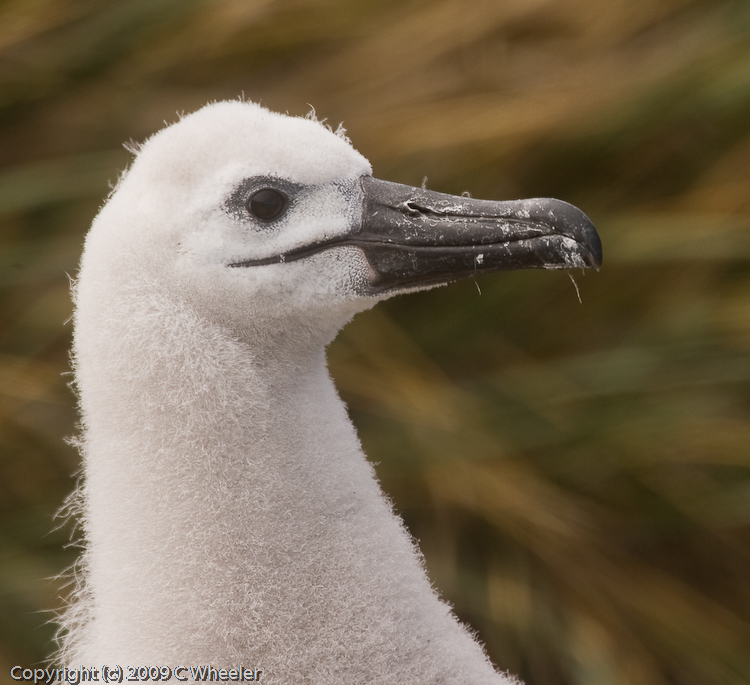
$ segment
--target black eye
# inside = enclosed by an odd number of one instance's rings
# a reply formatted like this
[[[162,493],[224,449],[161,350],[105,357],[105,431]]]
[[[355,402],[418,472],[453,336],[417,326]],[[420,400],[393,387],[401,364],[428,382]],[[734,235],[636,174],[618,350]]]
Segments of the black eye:
[[[269,222],[279,218],[285,211],[288,205],[288,199],[286,195],[276,189],[270,188],[264,188],[254,193],[247,201],[247,208],[254,217],[265,222]]]

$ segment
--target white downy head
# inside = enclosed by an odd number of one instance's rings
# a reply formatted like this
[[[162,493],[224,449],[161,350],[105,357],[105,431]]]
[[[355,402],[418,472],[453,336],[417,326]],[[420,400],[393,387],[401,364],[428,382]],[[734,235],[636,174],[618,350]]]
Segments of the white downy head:
[[[349,231],[363,209],[359,178],[370,173],[370,165],[346,140],[314,120],[284,116],[247,102],[221,102],[204,108],[156,134],[146,142],[95,223],[86,241],[86,263],[106,265],[107,273],[89,279],[100,293],[104,283],[137,288],[138,281],[147,285],[146,290],[163,289],[176,302],[187,301],[207,318],[232,327],[260,330],[294,320],[327,342],[353,313],[372,305],[375,299],[358,295],[358,286],[370,269],[360,250],[350,246],[326,250],[303,260],[262,265],[252,268],[228,268],[228,264],[280,254],[309,243],[332,239]],[[246,206],[249,197],[270,182],[291,188],[289,205],[280,219],[269,222],[254,218]]]

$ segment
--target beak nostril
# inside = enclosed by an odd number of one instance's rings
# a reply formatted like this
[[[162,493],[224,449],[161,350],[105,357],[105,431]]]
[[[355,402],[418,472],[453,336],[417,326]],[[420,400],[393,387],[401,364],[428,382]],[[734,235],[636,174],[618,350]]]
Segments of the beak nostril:
[[[427,208],[418,204],[413,200],[408,200],[403,203],[403,205],[409,215],[416,216],[421,214],[424,215],[429,214],[430,210]]]

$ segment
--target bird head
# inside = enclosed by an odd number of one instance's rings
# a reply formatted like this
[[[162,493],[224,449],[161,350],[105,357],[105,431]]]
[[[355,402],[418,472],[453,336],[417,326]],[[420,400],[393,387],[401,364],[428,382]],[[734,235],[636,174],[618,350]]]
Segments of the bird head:
[[[329,340],[351,315],[394,293],[430,287],[488,271],[527,268],[599,267],[602,247],[592,223],[579,209],[558,200],[543,199],[497,202],[443,194],[372,178],[370,163],[343,137],[311,118],[299,118],[273,113],[254,103],[234,101],[211,104],[157,133],[142,145],[133,164],[113,192],[87,239],[87,252],[106,252],[106,278],[168,290],[174,298],[188,302],[206,316],[233,327],[294,325],[319,330]]]

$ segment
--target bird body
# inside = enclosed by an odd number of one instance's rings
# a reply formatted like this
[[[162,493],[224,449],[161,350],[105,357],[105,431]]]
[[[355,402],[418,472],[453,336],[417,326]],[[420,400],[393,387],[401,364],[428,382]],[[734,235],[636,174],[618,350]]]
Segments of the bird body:
[[[393,293],[422,286],[411,271],[423,247],[373,237],[361,227],[372,195],[369,163],[345,139],[312,120],[281,116],[249,102],[227,102],[208,106],[148,140],[98,216],[88,235],[76,288],[74,363],[81,408],[84,473],[79,502],[85,540],[80,589],[64,620],[63,657],[67,664],[245,667],[260,668],[267,683],[511,683],[512,679],[496,672],[481,647],[430,586],[417,548],[382,492],[326,368],[325,347],[352,316]],[[428,212],[416,201],[404,204],[407,217]]]

